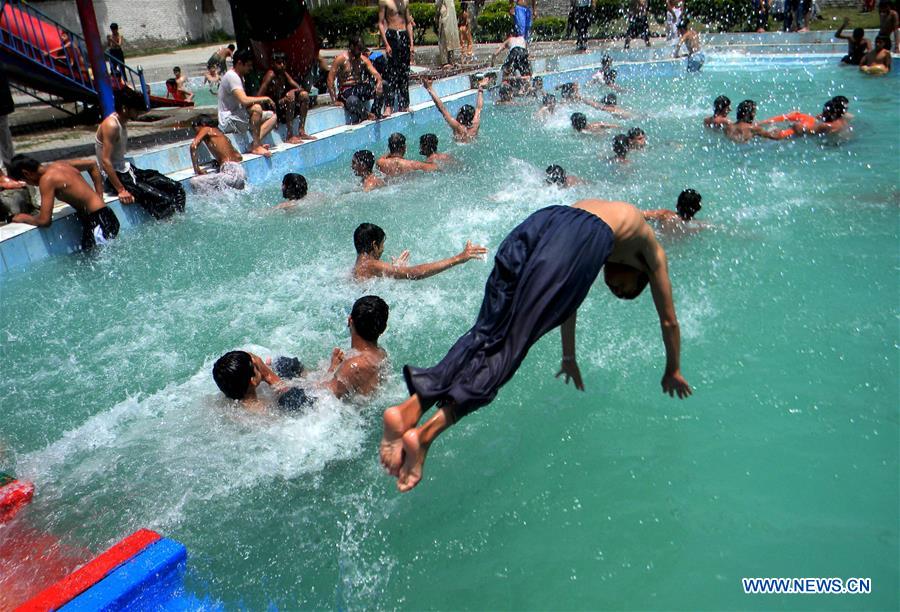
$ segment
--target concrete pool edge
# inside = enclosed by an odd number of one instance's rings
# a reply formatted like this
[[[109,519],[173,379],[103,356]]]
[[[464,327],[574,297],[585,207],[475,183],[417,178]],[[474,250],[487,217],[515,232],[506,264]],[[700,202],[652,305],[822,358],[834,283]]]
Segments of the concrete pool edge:
[[[383,142],[391,132],[404,130],[413,125],[429,123],[438,119],[437,110],[422,87],[411,88],[412,105],[409,112],[401,113],[377,122],[369,121],[356,125],[344,125],[342,109],[330,107],[310,114],[308,129],[319,136],[317,140],[297,145],[284,144],[281,134],[273,134],[273,155],[269,159],[247,154],[243,163],[250,183],[264,182],[272,175],[281,176],[284,172],[311,169],[333,161],[348,152]],[[65,206],[54,212],[52,225],[46,229],[17,223],[0,227],[0,277],[55,255],[71,254],[79,250],[81,226],[71,207]],[[603,52],[541,59],[535,62],[535,74],[543,77],[548,91],[564,80],[585,81],[599,65]],[[138,167],[156,168],[189,188],[188,181],[193,175],[187,141],[148,150],[131,158]],[[653,73],[657,76],[674,76],[681,73],[683,60],[659,58],[616,63],[621,78]],[[445,101],[449,111],[454,112],[463,104],[472,102],[477,94],[469,87],[469,75],[459,75],[435,82],[435,89]],[[106,203],[118,216],[123,231],[153,219],[138,206],[122,206],[116,197],[106,196]],[[247,140],[233,139],[239,148],[245,148]],[[758,57],[754,54],[735,52],[735,57]],[[820,57],[834,57],[829,54],[819,54]],[[492,100],[492,95],[488,93],[485,100]],[[809,60],[808,56],[796,61]]]

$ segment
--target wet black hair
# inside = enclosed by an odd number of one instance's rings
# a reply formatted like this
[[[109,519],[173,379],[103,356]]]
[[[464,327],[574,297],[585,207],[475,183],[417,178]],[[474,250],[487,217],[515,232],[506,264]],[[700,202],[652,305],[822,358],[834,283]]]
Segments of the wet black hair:
[[[605,71],[612,66],[613,62],[612,57],[608,54],[604,53],[601,59],[601,68]]]
[[[117,23],[116,22],[112,22],[109,26],[111,30],[117,30],[119,27]]]
[[[689,18],[685,16],[680,21],[677,25],[677,29],[687,29],[690,24],[690,20]]]
[[[247,394],[254,371],[251,355],[244,351],[230,351],[219,358],[213,366],[212,373],[214,380],[219,388],[227,397],[237,400],[243,399]]]
[[[574,129],[579,132],[585,129],[587,123],[587,119],[584,114],[579,112],[574,112],[570,117],[571,124]]]
[[[614,93],[610,93],[603,97],[601,101],[604,105],[615,106],[617,103],[617,95]]]
[[[632,127],[627,133],[629,140],[633,140],[645,135],[644,130],[639,127]]]
[[[218,124],[216,119],[210,115],[205,113],[197,116],[192,122],[192,128],[203,127],[217,127]]]
[[[474,121],[475,109],[472,105],[466,104],[461,107],[456,116],[456,120],[465,127],[471,127]]]
[[[420,153],[423,155],[428,156],[436,152],[438,148],[438,138],[436,134],[430,133],[421,135],[420,140]]]
[[[232,51],[235,51],[236,48],[234,44],[230,43],[231,44],[228,44],[226,48]]]
[[[358,254],[371,254],[374,245],[381,244],[385,241],[385,233],[379,226],[369,223],[363,223],[358,226],[354,232],[354,246]]]
[[[756,109],[756,102],[748,99],[741,102],[738,106],[736,114],[736,118],[738,122],[752,122],[755,117]]]
[[[358,299],[354,304],[350,316],[353,322],[353,327],[360,336],[367,341],[376,343],[381,334],[386,330],[389,313],[389,308],[382,298],[374,295],[368,295]]]
[[[554,184],[560,186],[565,186],[567,177],[566,172],[560,165],[551,165],[546,168],[547,177],[545,182],[548,184]]]
[[[681,218],[686,221],[690,220],[702,208],[701,203],[702,197],[698,192],[693,189],[685,189],[679,195],[676,206],[676,211]]]
[[[513,91],[511,86],[507,83],[503,83],[499,88],[498,92],[500,100],[506,101],[512,99],[513,95]]]
[[[618,134],[613,138],[612,145],[613,151],[616,156],[620,158],[625,158],[629,149],[628,145],[629,141],[627,134]]]
[[[714,115],[721,116],[726,116],[730,110],[731,100],[727,96],[721,95],[714,100]]]
[[[556,97],[552,94],[545,94],[542,99],[542,106],[554,105],[555,107],[556,101]]]
[[[614,83],[617,77],[617,70],[614,69],[604,70],[603,74],[604,80],[607,84]]]
[[[839,101],[832,99],[825,103],[822,113],[822,117],[825,122],[831,122],[839,119],[845,114],[846,106]]]
[[[358,150],[353,155],[352,160],[353,162],[361,165],[371,172],[374,168],[375,158],[373,153],[368,150]]]
[[[388,140],[388,146],[389,152],[393,154],[402,151],[406,146],[406,139],[404,135],[398,132],[396,132],[391,134]]]
[[[235,51],[232,57],[232,63],[233,65],[239,62],[242,63],[253,63],[254,59],[253,51],[248,48],[242,48],[242,49]]]
[[[33,172],[37,172],[41,164],[39,161],[27,155],[21,154],[15,154],[12,158],[8,167],[7,172],[10,178],[19,181],[24,181],[24,171]]]
[[[576,84],[572,82],[564,83],[555,88],[560,91],[560,95],[565,99],[569,99],[575,95]]]
[[[174,68],[173,66],[173,72],[181,72],[181,68],[179,66],[175,66]]]
[[[875,43],[881,42],[885,45],[886,49],[890,47],[890,37],[888,36],[878,35],[875,39]]]
[[[849,99],[844,96],[840,95],[832,98],[833,103],[841,108],[843,112],[847,112],[849,108]]]
[[[852,38],[856,40],[862,39],[865,35],[865,31],[862,27],[858,27],[853,30],[852,34]]]
[[[303,175],[296,173],[288,173],[283,176],[282,185],[282,196],[288,200],[298,200],[304,198],[308,192],[308,184],[307,180]]]

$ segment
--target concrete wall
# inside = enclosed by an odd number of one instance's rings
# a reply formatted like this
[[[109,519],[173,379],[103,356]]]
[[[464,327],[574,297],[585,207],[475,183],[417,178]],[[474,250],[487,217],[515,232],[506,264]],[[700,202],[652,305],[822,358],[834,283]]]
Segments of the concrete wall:
[[[230,37],[235,34],[228,0],[213,0],[214,12],[204,14],[201,9],[201,0],[155,0],[147,4],[133,0],[93,0],[99,28],[105,37],[110,23],[117,22],[126,41],[126,56],[143,49],[205,40],[207,35],[216,31],[225,31]],[[79,33],[81,29],[74,0],[32,0],[32,6]]]

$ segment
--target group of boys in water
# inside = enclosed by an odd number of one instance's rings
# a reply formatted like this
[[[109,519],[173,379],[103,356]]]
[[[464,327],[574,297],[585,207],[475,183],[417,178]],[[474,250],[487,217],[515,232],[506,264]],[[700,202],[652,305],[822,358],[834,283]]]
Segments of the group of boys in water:
[[[701,195],[689,188],[681,193],[675,210],[642,211],[628,203],[595,199],[578,200],[571,206],[552,206],[536,211],[511,231],[497,249],[477,319],[433,368],[403,367],[409,398],[384,411],[380,459],[386,471],[396,478],[399,491],[409,491],[421,481],[426,455],[435,438],[460,419],[492,401],[501,387],[512,378],[532,345],[551,329],[560,328],[562,354],[558,375],[581,391],[585,388],[576,358],[576,313],[602,269],[607,287],[617,298],[633,300],[648,286],[659,317],[666,359],[660,388],[670,396],[689,397],[691,389],[681,372],[679,328],[665,254],[648,221],[663,231],[680,231],[700,225],[692,220],[701,207]],[[267,403],[256,394],[263,383],[271,387],[277,405],[287,411],[308,410],[321,391],[340,399],[372,395],[383,376],[387,354],[378,342],[387,326],[389,307],[379,296],[368,295],[355,302],[346,323],[350,333],[350,350],[334,349],[326,372],[309,373],[298,359],[281,357],[271,361],[247,351],[230,351],[214,362],[213,379],[224,394],[252,409],[265,409]],[[42,164],[27,156],[17,155],[10,166],[10,178],[39,187],[42,201],[38,215],[17,215],[11,220],[45,227],[51,223],[54,198],[71,204],[83,222],[85,249],[117,236],[119,221],[103,201],[104,187],[117,193],[123,205],[155,194],[131,193],[136,168],[124,165],[124,126],[132,112],[125,102],[114,117],[105,121],[98,131],[97,161],[83,160]],[[731,100],[719,95],[705,124],[741,144],[755,137],[777,140],[807,135],[832,134],[848,130],[848,98],[832,97],[817,116],[793,112],[756,123],[756,103],[747,99],[738,105],[735,121],[730,120]],[[410,265],[408,249],[390,263],[382,260],[387,236],[379,226],[363,222],[352,236],[357,256],[351,275],[356,282],[376,277],[418,281],[487,255],[487,248],[468,241],[459,253],[434,262]],[[240,154],[210,116],[195,119],[191,156],[196,175],[190,182],[195,191],[242,189],[246,181]],[[412,172],[435,172],[455,160],[438,150],[438,136],[426,133],[419,140],[422,161],[406,159],[406,138],[397,132],[388,139],[388,152],[377,160],[370,150],[355,152],[350,164],[365,192],[385,185],[374,169],[389,177]],[[426,78],[424,85],[457,142],[473,142],[480,132],[484,82],[479,83],[475,107],[467,104],[451,115]],[[282,179],[283,194],[289,206],[307,196],[307,181],[293,172]],[[614,138],[614,150],[644,147],[647,137],[639,127]],[[547,183],[564,188],[584,182],[557,165],[547,167]],[[207,174],[197,160],[200,145],[205,145],[219,165],[219,173]],[[570,117],[578,132],[596,132],[619,126],[590,124],[582,113]],[[576,83],[561,88],[564,99],[580,100]],[[541,112],[552,114],[556,99],[544,98]],[[590,106],[626,113],[605,100]],[[80,172],[88,171],[94,186],[86,182]],[[430,417],[422,419],[431,406],[438,407]],[[156,190],[171,188],[161,183]]]

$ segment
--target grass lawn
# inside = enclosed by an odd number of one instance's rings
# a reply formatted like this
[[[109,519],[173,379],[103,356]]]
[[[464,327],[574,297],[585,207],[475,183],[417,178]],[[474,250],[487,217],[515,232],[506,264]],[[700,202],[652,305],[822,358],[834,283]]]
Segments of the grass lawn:
[[[880,27],[878,11],[874,11],[866,13],[860,13],[858,9],[852,8],[825,8],[822,12],[823,20],[815,20],[809,24],[811,30],[836,30],[841,24],[844,18],[850,19],[847,28],[851,30],[856,27],[862,27],[866,29],[876,29]]]

